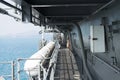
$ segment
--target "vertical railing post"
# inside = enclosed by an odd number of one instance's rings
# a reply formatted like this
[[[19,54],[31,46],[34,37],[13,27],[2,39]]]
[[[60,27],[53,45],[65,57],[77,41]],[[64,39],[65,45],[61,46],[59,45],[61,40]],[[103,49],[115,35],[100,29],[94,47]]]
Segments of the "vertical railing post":
[[[20,59],[17,59],[17,80],[20,80],[20,62],[19,64]]]
[[[41,77],[40,73],[41,75],[41,68],[39,63],[38,68],[38,80],[41,80],[40,75]]]
[[[11,68],[12,72],[11,70],[11,76],[12,80],[14,80],[14,61],[11,61]]]

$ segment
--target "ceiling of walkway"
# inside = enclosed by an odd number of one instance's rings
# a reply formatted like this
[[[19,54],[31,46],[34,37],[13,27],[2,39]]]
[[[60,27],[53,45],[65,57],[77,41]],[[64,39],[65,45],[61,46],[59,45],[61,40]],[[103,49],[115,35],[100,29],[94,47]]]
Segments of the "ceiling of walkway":
[[[94,14],[94,12],[102,6],[111,1],[112,0],[24,0],[28,3],[32,5],[32,7],[33,7],[41,13],[46,17],[52,21],[53,22],[76,22],[80,21],[89,16],[93,14]]]

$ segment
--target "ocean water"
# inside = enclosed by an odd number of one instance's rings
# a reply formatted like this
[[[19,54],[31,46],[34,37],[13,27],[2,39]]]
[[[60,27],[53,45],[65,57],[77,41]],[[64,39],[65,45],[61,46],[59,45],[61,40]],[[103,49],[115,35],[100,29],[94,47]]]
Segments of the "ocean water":
[[[0,61],[5,61],[6,59],[6,61],[10,60],[14,60],[19,57],[23,57],[24,58],[28,57],[32,54],[38,50],[39,39],[29,38],[7,38],[9,39],[5,38],[1,38],[3,39],[0,39],[0,54],[1,58],[0,56]]]
[[[17,37],[13,38],[9,37],[0,37],[0,62],[13,61],[15,61],[15,79],[17,80],[17,59],[20,58],[28,58],[33,54],[39,50],[39,44],[41,40],[41,36],[40,38],[41,34],[40,36],[26,37]],[[11,65],[7,64],[0,64],[0,76],[3,75],[10,75],[11,73]],[[20,80],[29,80],[27,79],[28,77],[28,75],[23,71],[24,72],[21,72],[20,76]],[[45,37],[45,41],[46,39],[49,43],[50,40],[53,40],[53,34],[46,34],[44,35]],[[21,61],[20,65],[21,65],[20,69],[23,70],[24,66],[24,64],[25,60],[23,61]],[[11,77],[3,77],[7,80],[11,80]]]
[[[17,58],[28,58],[33,54],[38,51],[39,47],[40,38],[39,37],[35,38],[33,37],[29,37],[31,38],[0,38],[0,62],[13,61],[15,61],[15,75],[16,77],[14,78],[17,78],[17,69],[16,65],[17,66],[16,62]],[[0,64],[0,76],[3,75],[7,75],[11,74],[11,66],[8,64]],[[22,73],[21,74],[21,80],[27,80],[26,77],[27,76],[25,72],[24,72]],[[21,68],[22,70],[24,66],[23,66],[25,61],[24,61],[22,62],[21,63]],[[10,80],[12,78],[10,77],[5,77],[6,80]]]

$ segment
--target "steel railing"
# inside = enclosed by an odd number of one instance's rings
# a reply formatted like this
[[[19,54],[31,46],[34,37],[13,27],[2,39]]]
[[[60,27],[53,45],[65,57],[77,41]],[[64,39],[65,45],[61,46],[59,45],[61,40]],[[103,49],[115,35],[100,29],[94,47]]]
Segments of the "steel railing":
[[[11,80],[14,80],[15,76],[14,75],[14,61],[6,61],[4,62],[0,62],[0,64],[5,64],[9,65],[10,63],[11,67],[11,74],[5,75],[7,74],[3,75],[0,75],[1,76],[4,78],[7,77],[11,77]],[[8,72],[7,70],[6,72]]]
[[[49,60],[49,64],[47,69],[43,67],[43,65],[44,64],[40,63],[37,68],[38,72],[38,80],[48,80],[49,77],[49,80],[54,80],[54,72],[55,74],[57,60],[58,52],[59,48],[58,50],[59,47],[57,45],[54,49],[52,54],[51,57],[46,58],[43,60]],[[26,70],[22,69],[21,70],[21,65],[22,63],[21,62],[28,60],[40,60],[40,58],[18,58],[17,60],[17,64],[15,67],[15,62],[13,61],[0,62],[0,64],[10,64],[11,66],[11,74],[8,75],[0,75],[0,78],[2,76],[3,78],[10,77],[11,77],[11,80],[21,80],[21,72],[26,72]],[[16,75],[15,77],[15,70],[16,72],[15,68],[17,65],[17,79],[15,79]],[[26,78],[28,78],[28,80],[32,80],[31,76],[30,75]],[[41,73],[43,75],[41,78]],[[23,64],[22,66],[24,66]]]
[[[43,67],[43,65],[41,62],[38,66],[38,67],[35,68],[38,70],[38,80],[48,80],[48,76],[49,78],[49,80],[54,80],[54,75],[57,61],[58,49],[56,46],[55,48],[51,56],[51,57],[46,58],[43,60],[49,60],[49,64],[47,69]],[[40,60],[40,58],[18,58],[17,61],[17,80],[21,80],[20,77],[21,72],[25,71],[27,71],[23,69],[19,69],[21,68],[20,65],[21,62],[27,60]],[[32,80],[31,76],[29,74],[28,79],[31,80]],[[43,76],[41,78],[41,73]],[[34,63],[33,64],[34,66]],[[41,72],[41,71],[42,71],[43,72]]]

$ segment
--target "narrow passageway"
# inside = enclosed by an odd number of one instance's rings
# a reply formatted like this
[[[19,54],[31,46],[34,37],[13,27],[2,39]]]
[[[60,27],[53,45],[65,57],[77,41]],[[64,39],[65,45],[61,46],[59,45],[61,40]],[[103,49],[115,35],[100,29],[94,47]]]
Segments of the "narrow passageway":
[[[74,57],[73,54],[69,49],[65,48],[66,49],[60,49],[58,56],[58,58],[56,68],[55,76],[55,80],[80,80],[80,73],[79,73],[77,65]]]

